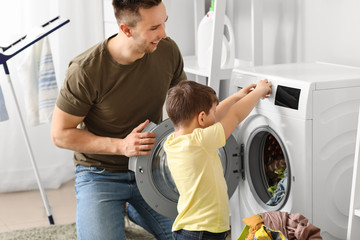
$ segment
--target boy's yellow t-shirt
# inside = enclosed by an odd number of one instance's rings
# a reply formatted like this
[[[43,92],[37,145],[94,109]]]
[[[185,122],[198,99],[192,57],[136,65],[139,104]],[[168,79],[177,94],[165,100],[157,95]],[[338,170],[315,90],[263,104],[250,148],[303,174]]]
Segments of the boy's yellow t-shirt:
[[[172,231],[183,229],[190,231],[207,231],[215,233],[225,232],[230,229],[229,224],[229,206],[226,181],[224,177],[222,164],[218,154],[217,150],[226,144],[224,129],[220,122],[203,129],[200,128],[196,129],[190,134],[175,137],[174,133],[170,135],[164,145],[164,149],[167,155],[168,166],[180,195],[177,207],[178,215],[173,224]]]

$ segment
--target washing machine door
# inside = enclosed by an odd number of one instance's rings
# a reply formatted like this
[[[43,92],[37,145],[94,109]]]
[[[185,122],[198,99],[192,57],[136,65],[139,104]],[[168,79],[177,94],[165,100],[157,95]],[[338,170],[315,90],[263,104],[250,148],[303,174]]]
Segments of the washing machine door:
[[[147,156],[137,156],[129,158],[129,169],[135,172],[136,181],[139,189],[145,201],[156,211],[162,215],[170,218],[175,219],[177,215],[177,204],[179,196],[177,189],[167,165],[166,154],[163,148],[163,145],[169,135],[174,131],[172,122],[169,118],[158,125],[151,122],[148,125],[143,131],[156,133],[156,138],[157,140],[151,154]],[[237,187],[240,176],[240,150],[234,137],[230,136],[227,141],[225,146],[217,151],[222,163],[224,174],[228,188],[229,199]]]
[[[284,120],[279,119],[281,116],[267,116],[253,112],[242,124],[237,135],[237,141],[241,144],[243,160],[242,165],[242,180],[240,186],[242,194],[247,193],[251,203],[251,207],[258,212],[252,213],[253,214],[266,211],[277,211],[284,208],[291,192],[291,184],[292,174],[288,152],[283,138],[285,131],[290,131],[285,128],[279,127],[279,123]]]

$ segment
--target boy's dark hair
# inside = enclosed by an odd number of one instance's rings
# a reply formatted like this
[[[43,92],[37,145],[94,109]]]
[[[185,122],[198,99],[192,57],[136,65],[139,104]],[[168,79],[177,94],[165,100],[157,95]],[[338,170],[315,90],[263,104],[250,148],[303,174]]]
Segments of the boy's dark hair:
[[[136,26],[136,23],[141,20],[141,17],[139,11],[140,8],[148,9],[155,6],[159,5],[162,1],[163,0],[113,0],[112,3],[114,10],[115,17],[119,25],[123,22],[127,24],[132,27]]]
[[[208,114],[214,103],[218,104],[218,99],[215,92],[212,88],[196,82],[188,80],[182,80],[179,84],[169,90],[167,94],[166,105],[166,110],[169,117],[172,121],[175,127],[180,126],[187,126],[196,115],[203,111]]]

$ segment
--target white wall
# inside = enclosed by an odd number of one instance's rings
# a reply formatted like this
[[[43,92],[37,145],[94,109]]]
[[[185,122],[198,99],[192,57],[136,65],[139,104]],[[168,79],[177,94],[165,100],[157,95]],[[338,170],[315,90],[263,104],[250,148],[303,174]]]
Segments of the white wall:
[[[304,22],[304,59],[311,61],[316,60],[332,62],[360,67],[360,13],[360,0],[345,0],[341,1],[331,0],[319,0],[315,1],[309,0],[305,0],[303,16]]]
[[[194,39],[194,13],[193,15],[194,9],[194,0],[163,0],[166,7],[168,16],[168,20],[166,24],[166,29],[167,35],[176,41],[184,56],[192,54],[195,50]]]
[[[360,1],[356,0],[344,0],[346,1],[326,0],[295,0],[291,1],[277,0],[267,0],[263,1],[263,28],[264,64],[270,64],[306,61],[304,62],[324,61],[360,67],[360,31],[358,27],[360,20]],[[251,29],[250,18],[250,0],[243,1],[234,1],[234,23],[236,31],[237,42],[236,49],[236,57],[245,60],[251,61],[251,55],[249,47],[251,43],[249,37]]]
[[[301,18],[301,1],[299,0],[288,1],[278,0],[268,0],[262,1],[263,7],[263,40],[263,64],[272,64],[301,61],[300,44],[300,40],[301,28],[300,24]],[[238,1],[234,0],[234,9],[227,9],[228,12],[232,11],[236,42],[236,57],[244,61],[253,61],[251,53],[251,33],[252,29],[251,20],[251,0]]]

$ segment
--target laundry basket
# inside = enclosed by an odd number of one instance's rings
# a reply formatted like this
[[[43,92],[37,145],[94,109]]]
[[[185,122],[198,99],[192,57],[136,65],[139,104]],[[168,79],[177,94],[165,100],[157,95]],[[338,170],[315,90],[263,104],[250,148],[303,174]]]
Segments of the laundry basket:
[[[237,239],[238,240],[245,240],[247,236],[249,233],[249,226],[247,225],[246,224],[242,231],[240,235]]]

